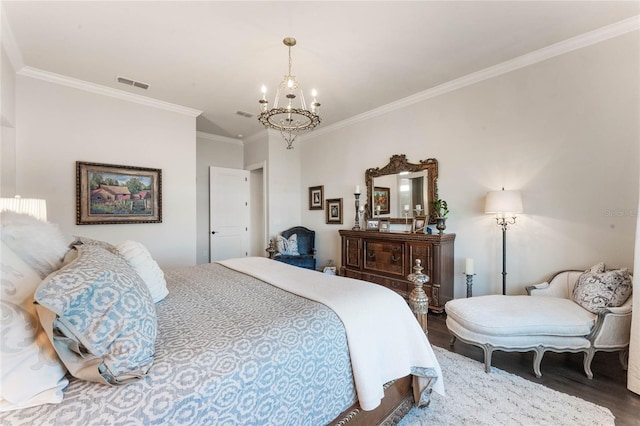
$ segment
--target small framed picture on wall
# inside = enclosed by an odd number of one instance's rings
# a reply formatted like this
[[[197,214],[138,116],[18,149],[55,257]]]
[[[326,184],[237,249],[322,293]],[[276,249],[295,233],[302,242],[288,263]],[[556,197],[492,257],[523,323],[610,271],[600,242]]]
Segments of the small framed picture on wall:
[[[324,206],[323,207],[324,195],[324,189],[323,184],[318,186],[309,187],[309,210],[322,210]]]
[[[336,199],[326,199],[326,224],[343,224],[343,198],[338,198]]]

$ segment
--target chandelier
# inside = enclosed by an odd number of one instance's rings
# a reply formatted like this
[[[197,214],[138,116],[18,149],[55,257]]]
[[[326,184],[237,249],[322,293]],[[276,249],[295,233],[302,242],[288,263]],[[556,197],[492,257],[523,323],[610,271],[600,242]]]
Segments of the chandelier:
[[[301,87],[291,72],[292,65],[291,48],[297,44],[294,37],[286,37],[283,41],[284,45],[288,47],[289,51],[288,73],[278,87],[272,109],[268,109],[268,102],[266,98],[266,87],[262,85],[262,97],[259,101],[261,109],[258,119],[265,127],[279,130],[287,145],[287,149],[293,149],[293,143],[299,133],[315,128],[321,120],[318,114],[320,105],[317,101],[317,92],[312,89],[312,97],[311,110],[307,109]]]

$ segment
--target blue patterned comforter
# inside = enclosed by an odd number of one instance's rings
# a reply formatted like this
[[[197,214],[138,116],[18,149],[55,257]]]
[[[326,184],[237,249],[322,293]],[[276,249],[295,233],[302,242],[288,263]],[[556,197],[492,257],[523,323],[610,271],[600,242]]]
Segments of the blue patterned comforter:
[[[147,378],[122,387],[113,387],[71,379],[62,404],[37,407],[1,414],[0,421],[4,425],[22,424],[60,425],[323,425],[334,419],[356,400],[344,327],[335,313],[324,305],[295,295],[217,264],[209,264],[165,271],[170,295],[157,305],[158,331],[154,364]]]

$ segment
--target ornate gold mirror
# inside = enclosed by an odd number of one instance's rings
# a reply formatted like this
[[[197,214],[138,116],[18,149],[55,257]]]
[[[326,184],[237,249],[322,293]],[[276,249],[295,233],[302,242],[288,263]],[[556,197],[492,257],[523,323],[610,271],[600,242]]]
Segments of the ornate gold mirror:
[[[367,202],[364,209],[369,217],[389,218],[393,223],[401,220],[404,224],[405,218],[426,215],[430,224],[435,222],[432,201],[438,198],[437,193],[438,161],[432,158],[421,161],[417,164],[408,162],[405,155],[392,155],[388,164],[381,168],[370,168],[366,170],[365,175],[367,190]]]

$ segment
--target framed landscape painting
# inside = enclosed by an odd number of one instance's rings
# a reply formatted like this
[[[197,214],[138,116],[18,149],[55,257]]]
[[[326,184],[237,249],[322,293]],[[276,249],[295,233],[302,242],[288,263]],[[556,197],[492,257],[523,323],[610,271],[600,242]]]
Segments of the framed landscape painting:
[[[162,192],[161,169],[83,162],[77,161],[76,166],[76,221],[77,225],[96,224],[153,223],[162,223]]]

